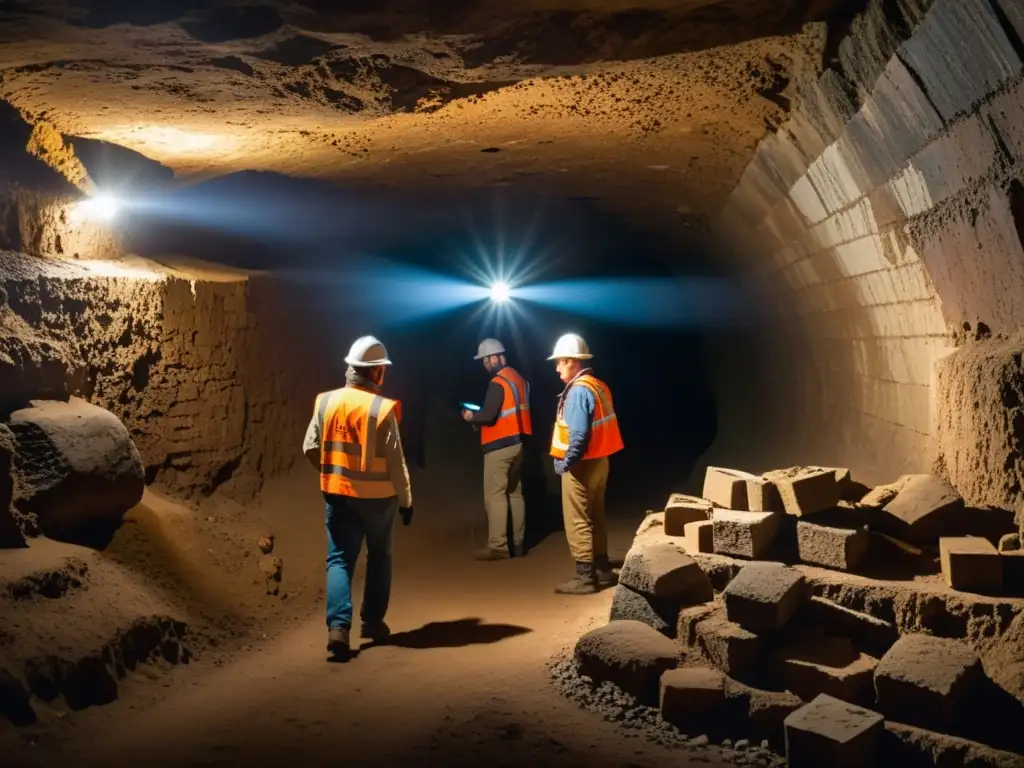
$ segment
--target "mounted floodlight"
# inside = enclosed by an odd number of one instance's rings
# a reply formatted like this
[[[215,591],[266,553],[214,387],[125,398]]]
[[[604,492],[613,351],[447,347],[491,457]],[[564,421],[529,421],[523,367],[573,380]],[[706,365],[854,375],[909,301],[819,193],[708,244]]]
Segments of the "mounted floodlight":
[[[101,194],[82,201],[75,206],[74,214],[77,219],[110,222],[116,216],[121,206],[120,200],[110,195]]]
[[[493,302],[498,303],[504,303],[510,299],[510,288],[507,283],[500,281],[492,284],[490,291],[490,297]]]

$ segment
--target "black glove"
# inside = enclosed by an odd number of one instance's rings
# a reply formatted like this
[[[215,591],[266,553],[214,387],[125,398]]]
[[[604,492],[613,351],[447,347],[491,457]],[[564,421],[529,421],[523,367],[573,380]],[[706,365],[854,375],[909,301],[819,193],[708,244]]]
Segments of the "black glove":
[[[413,511],[412,507],[403,507],[398,510],[402,518],[403,525],[407,526],[411,523],[413,516]]]

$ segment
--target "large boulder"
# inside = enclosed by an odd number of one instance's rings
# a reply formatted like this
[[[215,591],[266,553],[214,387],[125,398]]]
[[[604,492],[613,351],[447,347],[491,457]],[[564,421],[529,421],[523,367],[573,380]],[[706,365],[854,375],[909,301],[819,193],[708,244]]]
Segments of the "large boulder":
[[[641,702],[650,706],[657,706],[659,698],[659,683],[662,673],[679,665],[682,649],[675,642],[644,623],[630,620],[618,620],[597,628],[583,635],[575,645],[575,655],[581,673],[599,682],[608,681],[614,683]]]
[[[126,428],[113,413],[77,398],[67,401],[33,401],[29,407],[12,413],[8,424],[16,443],[13,463],[15,504],[22,512],[35,516],[41,532],[54,538],[68,538],[89,527],[118,525],[126,512],[141,500],[145,484],[144,467],[139,453]]]

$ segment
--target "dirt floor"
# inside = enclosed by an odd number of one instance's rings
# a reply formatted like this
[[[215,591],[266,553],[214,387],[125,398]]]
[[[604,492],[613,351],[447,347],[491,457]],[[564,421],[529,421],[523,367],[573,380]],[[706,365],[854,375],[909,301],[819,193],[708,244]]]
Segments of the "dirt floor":
[[[453,486],[470,480],[472,466],[457,474],[435,472],[433,481],[419,477],[416,521],[396,531],[395,578],[390,623],[395,634],[389,646],[365,647],[346,665],[327,661],[322,595],[322,520],[314,481],[300,472],[269,487],[258,509],[243,510],[224,505],[198,513],[151,492],[103,553],[77,549],[77,556],[90,563],[89,578],[104,579],[100,600],[115,603],[130,583],[148,583],[153,604],[180,606],[190,624],[189,641],[198,654],[188,665],[144,665],[121,682],[118,701],[75,711],[39,704],[40,722],[21,728],[0,724],[0,748],[7,766],[49,765],[58,759],[81,765],[111,765],[126,760],[152,765],[321,764],[342,760],[362,765],[434,762],[447,765],[660,765],[679,756],[578,708],[552,688],[545,663],[590,627],[606,621],[612,592],[574,598],[556,595],[551,588],[571,570],[562,533],[552,533],[522,560],[478,564],[468,555],[483,539],[482,514],[475,518],[475,496],[465,491],[453,507]],[[271,527],[283,566],[279,596],[267,595],[259,567],[258,538]],[[619,508],[612,529],[612,556],[623,554],[644,511]],[[117,622],[121,614],[111,606],[97,607],[87,588],[56,615],[72,621],[76,600],[91,600],[91,620]],[[715,746],[694,749],[694,763],[728,765]],[[363,581],[362,562],[357,572],[357,596]]]

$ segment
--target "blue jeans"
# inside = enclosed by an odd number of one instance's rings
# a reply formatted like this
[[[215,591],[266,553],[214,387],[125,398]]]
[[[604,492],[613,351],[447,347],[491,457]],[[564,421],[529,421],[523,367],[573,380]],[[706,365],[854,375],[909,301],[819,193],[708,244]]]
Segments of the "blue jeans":
[[[364,499],[324,494],[326,510],[326,526],[328,549],[326,564],[326,598],[327,624],[329,629],[351,627],[353,612],[351,584],[356,563],[365,537],[367,548],[366,582],[360,618],[365,625],[383,621],[389,605],[392,573],[392,539],[398,504],[396,496],[386,499]]]

